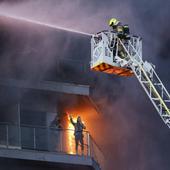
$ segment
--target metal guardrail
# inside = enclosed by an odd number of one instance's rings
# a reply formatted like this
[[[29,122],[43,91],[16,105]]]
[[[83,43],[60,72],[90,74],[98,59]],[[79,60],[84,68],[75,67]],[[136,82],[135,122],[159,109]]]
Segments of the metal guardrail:
[[[82,152],[81,147],[80,145],[78,148],[78,153],[76,153],[75,144],[74,134],[74,130],[68,129],[59,129],[51,127],[35,127],[27,125],[21,125],[21,126],[4,123],[0,123],[0,148],[17,149],[24,149],[41,151],[56,152],[68,154],[76,154],[84,156],[88,156],[91,157],[101,165],[102,163],[103,165],[103,155],[101,151],[95,142],[87,131],[84,131],[83,136],[84,134],[84,152]]]

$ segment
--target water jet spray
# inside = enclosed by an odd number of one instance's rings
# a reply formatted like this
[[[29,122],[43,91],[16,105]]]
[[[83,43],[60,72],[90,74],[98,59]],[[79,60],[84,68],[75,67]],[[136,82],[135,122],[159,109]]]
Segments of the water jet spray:
[[[53,25],[55,24],[50,24],[39,21],[37,21],[30,19],[22,17],[16,16],[3,15],[1,14],[0,16],[6,18],[8,18],[20,21],[29,23],[34,24],[41,25],[39,26],[44,26],[55,29],[62,30],[70,32],[84,35],[88,36],[92,36],[92,34],[84,32],[71,29],[59,26]]]

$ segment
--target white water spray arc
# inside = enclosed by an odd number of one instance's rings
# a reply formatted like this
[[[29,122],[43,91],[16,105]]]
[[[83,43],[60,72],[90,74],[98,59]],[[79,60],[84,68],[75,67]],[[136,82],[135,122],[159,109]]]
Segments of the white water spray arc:
[[[46,26],[47,27],[56,29],[61,30],[62,30],[75,33],[89,36],[92,36],[92,34],[88,33],[75,30],[63,27],[57,26],[53,24],[50,24],[42,22],[29,19],[22,17],[14,16],[4,15],[0,15],[1,17],[14,19],[17,20],[30,23],[35,24],[42,26]]]

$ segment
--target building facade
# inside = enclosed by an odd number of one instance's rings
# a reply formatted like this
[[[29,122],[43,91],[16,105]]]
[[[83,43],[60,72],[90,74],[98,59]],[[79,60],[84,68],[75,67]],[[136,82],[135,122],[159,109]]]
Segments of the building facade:
[[[102,166],[102,154],[95,141],[88,130],[84,132],[84,144],[85,148],[82,154],[80,149],[78,154],[75,153],[74,133],[68,118],[68,114],[73,114],[75,119],[78,115],[83,117],[88,125],[88,119],[86,113],[91,114],[98,114],[98,109],[91,94],[93,88],[95,83],[95,74],[90,73],[89,67],[90,55],[90,37],[82,36],[76,34],[44,27],[3,17],[0,17],[0,40],[1,44],[0,51],[0,131],[0,164],[3,169],[11,169],[15,170],[26,169],[36,170],[56,169],[100,169]],[[57,127],[59,123],[62,127]],[[94,111],[86,111],[90,109]]]

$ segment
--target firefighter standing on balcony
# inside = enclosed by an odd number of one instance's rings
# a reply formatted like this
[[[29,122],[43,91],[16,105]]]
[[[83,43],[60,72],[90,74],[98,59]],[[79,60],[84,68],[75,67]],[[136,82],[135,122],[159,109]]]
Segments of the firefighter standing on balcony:
[[[63,127],[62,126],[60,117],[59,117],[57,114],[52,122],[51,121],[50,129],[49,134],[50,132],[49,146],[49,150],[52,151],[59,151],[60,149],[60,147],[61,143],[60,143],[62,132]]]
[[[85,125],[82,123],[81,118],[79,115],[77,118],[77,122],[74,122],[72,117],[73,116],[69,115],[70,119],[71,122],[74,127],[75,145],[76,143],[76,152],[78,155],[78,146],[80,142],[81,146],[82,154],[84,153],[84,143],[83,136],[84,138],[83,131],[85,129],[86,129]]]
[[[118,34],[116,35],[121,39],[129,39],[129,33],[130,35],[129,26],[127,25],[123,25],[120,21],[115,18],[111,18],[109,21],[109,26],[112,27],[113,31]]]

